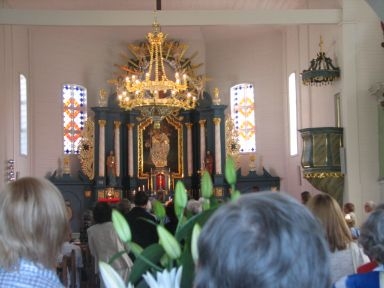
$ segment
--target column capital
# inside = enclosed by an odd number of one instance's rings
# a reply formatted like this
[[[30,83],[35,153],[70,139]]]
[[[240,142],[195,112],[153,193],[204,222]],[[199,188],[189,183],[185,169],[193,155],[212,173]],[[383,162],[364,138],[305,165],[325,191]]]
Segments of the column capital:
[[[120,128],[121,122],[122,121],[114,121],[114,127],[116,128]]]
[[[200,126],[204,126],[206,122],[206,121],[204,118],[203,120],[199,120],[199,122]]]
[[[106,120],[98,120],[99,126],[104,127],[105,127],[106,123]]]
[[[213,118],[213,122],[215,125],[219,125],[221,121],[221,119],[222,118],[217,117]]]

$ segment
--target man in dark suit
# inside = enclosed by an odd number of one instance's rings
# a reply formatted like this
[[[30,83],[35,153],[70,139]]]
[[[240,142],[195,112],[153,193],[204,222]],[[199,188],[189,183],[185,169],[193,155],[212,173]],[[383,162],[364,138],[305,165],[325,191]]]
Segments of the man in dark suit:
[[[157,221],[155,217],[147,211],[147,206],[149,199],[147,194],[143,191],[140,191],[135,194],[134,201],[135,207],[130,210],[126,215],[126,219],[130,227],[132,234],[132,241],[138,244],[143,248],[145,248],[150,245],[158,242],[158,237],[157,233],[156,226]]]

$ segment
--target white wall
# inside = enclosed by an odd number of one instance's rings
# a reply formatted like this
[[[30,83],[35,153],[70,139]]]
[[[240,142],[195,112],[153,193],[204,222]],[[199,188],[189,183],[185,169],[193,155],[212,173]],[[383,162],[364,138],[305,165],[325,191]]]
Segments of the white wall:
[[[283,83],[282,79],[283,59],[283,42],[281,30],[270,29],[261,33],[255,33],[246,39],[226,39],[222,40],[212,39],[207,39],[206,43],[207,75],[213,79],[208,84],[208,90],[213,91],[214,86],[219,88],[223,104],[230,106],[229,99],[230,89],[233,85],[241,83],[252,83],[254,87],[256,112],[256,160],[259,166],[261,161],[266,169],[275,176],[283,176],[285,172],[285,165],[284,156],[285,150],[284,127],[285,119],[283,101]],[[248,174],[249,157],[245,156],[240,159],[243,174]],[[285,177],[282,177],[281,187],[285,190]]]
[[[380,45],[383,36],[380,26],[380,22],[377,16],[365,1],[355,0],[344,0],[343,18],[345,22],[342,27],[342,52],[343,58],[341,63],[344,69],[342,85],[343,107],[343,124],[346,128],[346,142],[347,170],[345,190],[345,200],[356,204],[358,219],[362,219],[363,202],[369,199],[379,202],[384,201],[378,182],[379,175],[378,150],[378,124],[377,103],[375,97],[369,95],[368,90],[373,83],[384,80],[384,50]]]
[[[30,156],[26,157],[20,155],[19,136],[20,119],[19,100],[20,96],[19,91],[19,76],[22,72],[29,81],[29,47],[28,42],[29,40],[27,28],[3,25],[0,28],[0,56],[0,63],[2,63],[0,70],[0,98],[2,101],[2,105],[0,105],[0,121],[1,125],[0,134],[0,161],[1,165],[0,170],[0,175],[2,175],[0,182],[1,185],[5,183],[7,179],[7,161],[11,159],[15,160],[14,168],[14,172],[20,175],[28,175],[30,168]]]

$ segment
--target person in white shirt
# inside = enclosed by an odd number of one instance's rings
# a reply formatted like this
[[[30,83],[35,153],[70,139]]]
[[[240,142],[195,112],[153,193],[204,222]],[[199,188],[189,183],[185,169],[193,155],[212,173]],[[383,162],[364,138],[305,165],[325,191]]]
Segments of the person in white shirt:
[[[95,224],[87,229],[89,250],[95,261],[95,272],[98,273],[98,265],[99,261],[108,262],[116,254],[121,251],[125,250],[124,244],[122,242],[116,232],[111,221],[112,213],[112,209],[108,203],[104,202],[98,202],[93,210],[93,216]],[[128,279],[131,269],[133,264],[127,253],[124,253],[114,261],[110,265],[119,273],[124,280]],[[103,281],[100,281],[101,287],[105,287]]]

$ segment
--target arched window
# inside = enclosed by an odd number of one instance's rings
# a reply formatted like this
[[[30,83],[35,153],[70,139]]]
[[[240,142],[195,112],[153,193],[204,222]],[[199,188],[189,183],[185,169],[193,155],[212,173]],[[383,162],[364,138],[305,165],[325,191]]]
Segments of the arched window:
[[[20,74],[19,82],[20,92],[19,90],[20,96],[20,149],[20,154],[24,156],[28,156],[28,120],[27,116],[28,116],[27,112],[28,108],[27,93],[27,78],[22,74]]]
[[[233,121],[234,126],[238,133],[240,149],[240,153],[256,152],[256,131],[255,118],[254,89],[252,84],[247,83],[243,83],[231,87],[230,91],[231,113],[231,117]]]
[[[289,76],[288,83],[289,87],[288,91],[289,113],[289,135],[290,151],[290,155],[293,156],[297,155],[298,151],[297,128],[297,101],[296,78],[296,74],[292,72]]]
[[[62,89],[63,101],[63,114],[64,136],[64,154],[79,154],[79,143],[81,139],[81,133],[84,127],[85,122],[87,118],[87,90],[83,87],[79,85],[73,84],[65,84]]]

